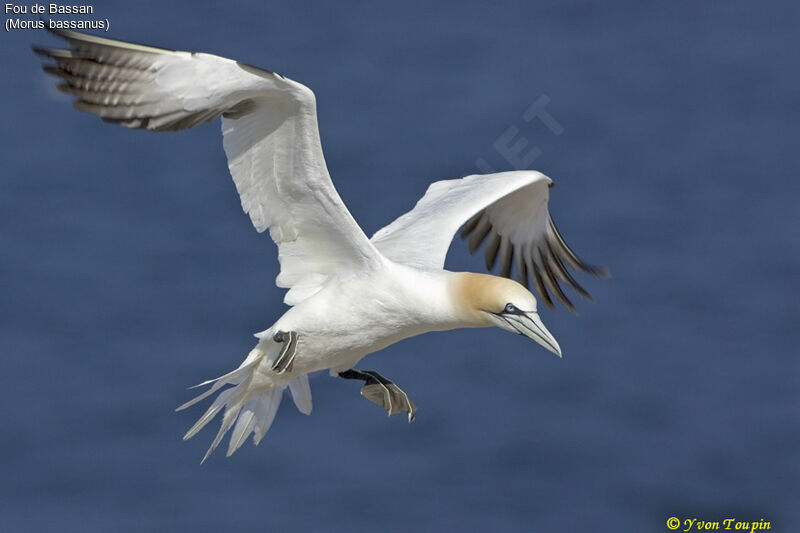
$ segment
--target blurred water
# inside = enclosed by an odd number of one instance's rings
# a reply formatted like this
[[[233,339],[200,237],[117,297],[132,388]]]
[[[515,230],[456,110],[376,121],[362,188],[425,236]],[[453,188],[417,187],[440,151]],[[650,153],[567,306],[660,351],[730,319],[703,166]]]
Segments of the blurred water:
[[[543,310],[543,318],[566,352],[560,361],[525,339],[490,329],[432,334],[394,345],[363,363],[396,380],[421,407],[414,425],[385,415],[358,395],[358,384],[319,376],[312,379],[315,413],[307,419],[286,402],[264,443],[198,466],[212,430],[185,444],[179,438],[200,412],[172,413],[189,396],[184,387],[234,368],[254,343],[251,334],[270,325],[282,311],[274,246],[252,230],[229,179],[216,123],[179,134],[151,134],[112,127],[72,110],[27,47],[56,41],[42,32],[5,33],[1,53],[4,73],[3,177],[0,181],[0,372],[4,394],[0,443],[0,524],[5,531],[416,530],[664,531],[668,516],[765,518],[785,532],[799,529],[800,433],[798,422],[800,243],[798,231],[798,5],[790,1],[768,3],[521,2],[501,8],[468,1],[450,5],[271,5],[254,1],[223,8],[207,3],[147,1],[94,8],[112,23],[109,36],[182,49],[209,51],[272,69],[310,85],[317,94],[325,154],[339,191],[368,235],[414,204],[430,181],[474,173],[478,157],[499,170],[511,168],[492,146],[511,125],[543,154],[531,165],[556,179],[551,206],[561,230],[582,256],[612,268],[612,281],[584,280],[596,303],[581,302],[579,316]],[[564,131],[560,136],[521,115],[542,94]],[[482,270],[481,261],[454,245],[448,268]]]

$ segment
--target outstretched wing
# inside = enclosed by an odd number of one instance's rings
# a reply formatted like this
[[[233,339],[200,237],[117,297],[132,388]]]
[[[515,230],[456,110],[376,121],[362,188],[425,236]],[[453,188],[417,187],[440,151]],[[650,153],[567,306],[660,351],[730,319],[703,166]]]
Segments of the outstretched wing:
[[[565,282],[586,298],[590,298],[589,293],[574,280],[567,267],[601,276],[608,275],[604,269],[586,264],[567,246],[549,215],[547,204],[552,180],[537,171],[516,171],[488,175],[473,175],[461,179],[440,181],[432,184],[413,209],[374,234],[371,241],[382,254],[394,261],[423,268],[442,268],[448,248],[456,231],[463,225],[462,238],[469,237],[469,249],[472,254],[486,241],[484,257],[487,269],[491,271],[499,260],[501,276],[510,277],[514,268],[518,281],[527,287],[531,278],[548,307],[553,307],[552,294],[574,312],[574,307],[558,283]]]
[[[259,233],[269,228],[271,237],[278,244],[281,269],[276,281],[279,287],[291,288],[284,301],[292,305],[313,294],[331,277],[344,272],[368,268],[378,263],[380,257],[342,202],[329,177],[319,137],[314,93],[305,86],[275,73],[210,54],[183,52],[132,44],[69,31],[55,30],[55,34],[66,40],[69,50],[34,47],[34,51],[56,62],[43,68],[63,80],[59,88],[77,97],[76,108],[99,115],[103,120],[128,127],[159,131],[172,131],[185,129],[221,116],[224,147],[229,167],[244,209]]]

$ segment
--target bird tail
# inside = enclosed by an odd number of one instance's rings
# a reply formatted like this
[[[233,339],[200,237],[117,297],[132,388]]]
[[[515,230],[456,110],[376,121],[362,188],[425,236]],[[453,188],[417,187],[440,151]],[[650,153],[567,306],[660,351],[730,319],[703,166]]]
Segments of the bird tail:
[[[183,437],[184,441],[194,436],[220,412],[224,410],[220,429],[201,462],[206,460],[232,426],[233,430],[227,452],[227,456],[231,455],[242,445],[249,435],[253,432],[253,443],[258,445],[270,427],[280,404],[285,388],[289,386],[295,405],[304,414],[310,414],[312,409],[311,393],[307,374],[289,381],[282,380],[271,369],[272,363],[280,351],[280,345],[270,339],[259,343],[237,369],[217,378],[201,383],[191,388],[210,386],[206,391],[177,408],[176,412],[190,407],[228,385],[233,385],[221,391],[208,409]]]

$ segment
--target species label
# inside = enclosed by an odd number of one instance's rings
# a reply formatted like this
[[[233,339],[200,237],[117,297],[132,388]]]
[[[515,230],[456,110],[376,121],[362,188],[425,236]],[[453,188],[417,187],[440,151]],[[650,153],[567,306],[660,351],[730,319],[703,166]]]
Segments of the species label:
[[[4,26],[6,33],[15,30],[38,29],[101,30],[108,31],[110,27],[110,21],[106,18],[85,18],[65,20],[45,17],[47,15],[95,15],[95,10],[93,6],[88,4],[78,5],[67,5],[58,3],[38,4],[26,4],[4,3],[5,18]]]

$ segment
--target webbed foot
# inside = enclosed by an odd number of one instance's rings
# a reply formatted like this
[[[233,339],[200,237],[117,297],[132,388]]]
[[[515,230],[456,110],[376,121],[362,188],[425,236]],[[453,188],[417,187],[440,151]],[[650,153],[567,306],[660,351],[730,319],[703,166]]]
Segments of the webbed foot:
[[[279,331],[272,337],[275,342],[283,343],[282,349],[279,355],[274,362],[272,366],[272,370],[280,374],[290,370],[296,354],[298,334],[293,331],[287,332]]]
[[[361,394],[370,401],[386,410],[389,415],[406,412],[409,423],[413,421],[418,407],[401,388],[375,371],[369,371],[350,369],[338,374],[343,379],[360,379],[366,383],[361,389]]]

